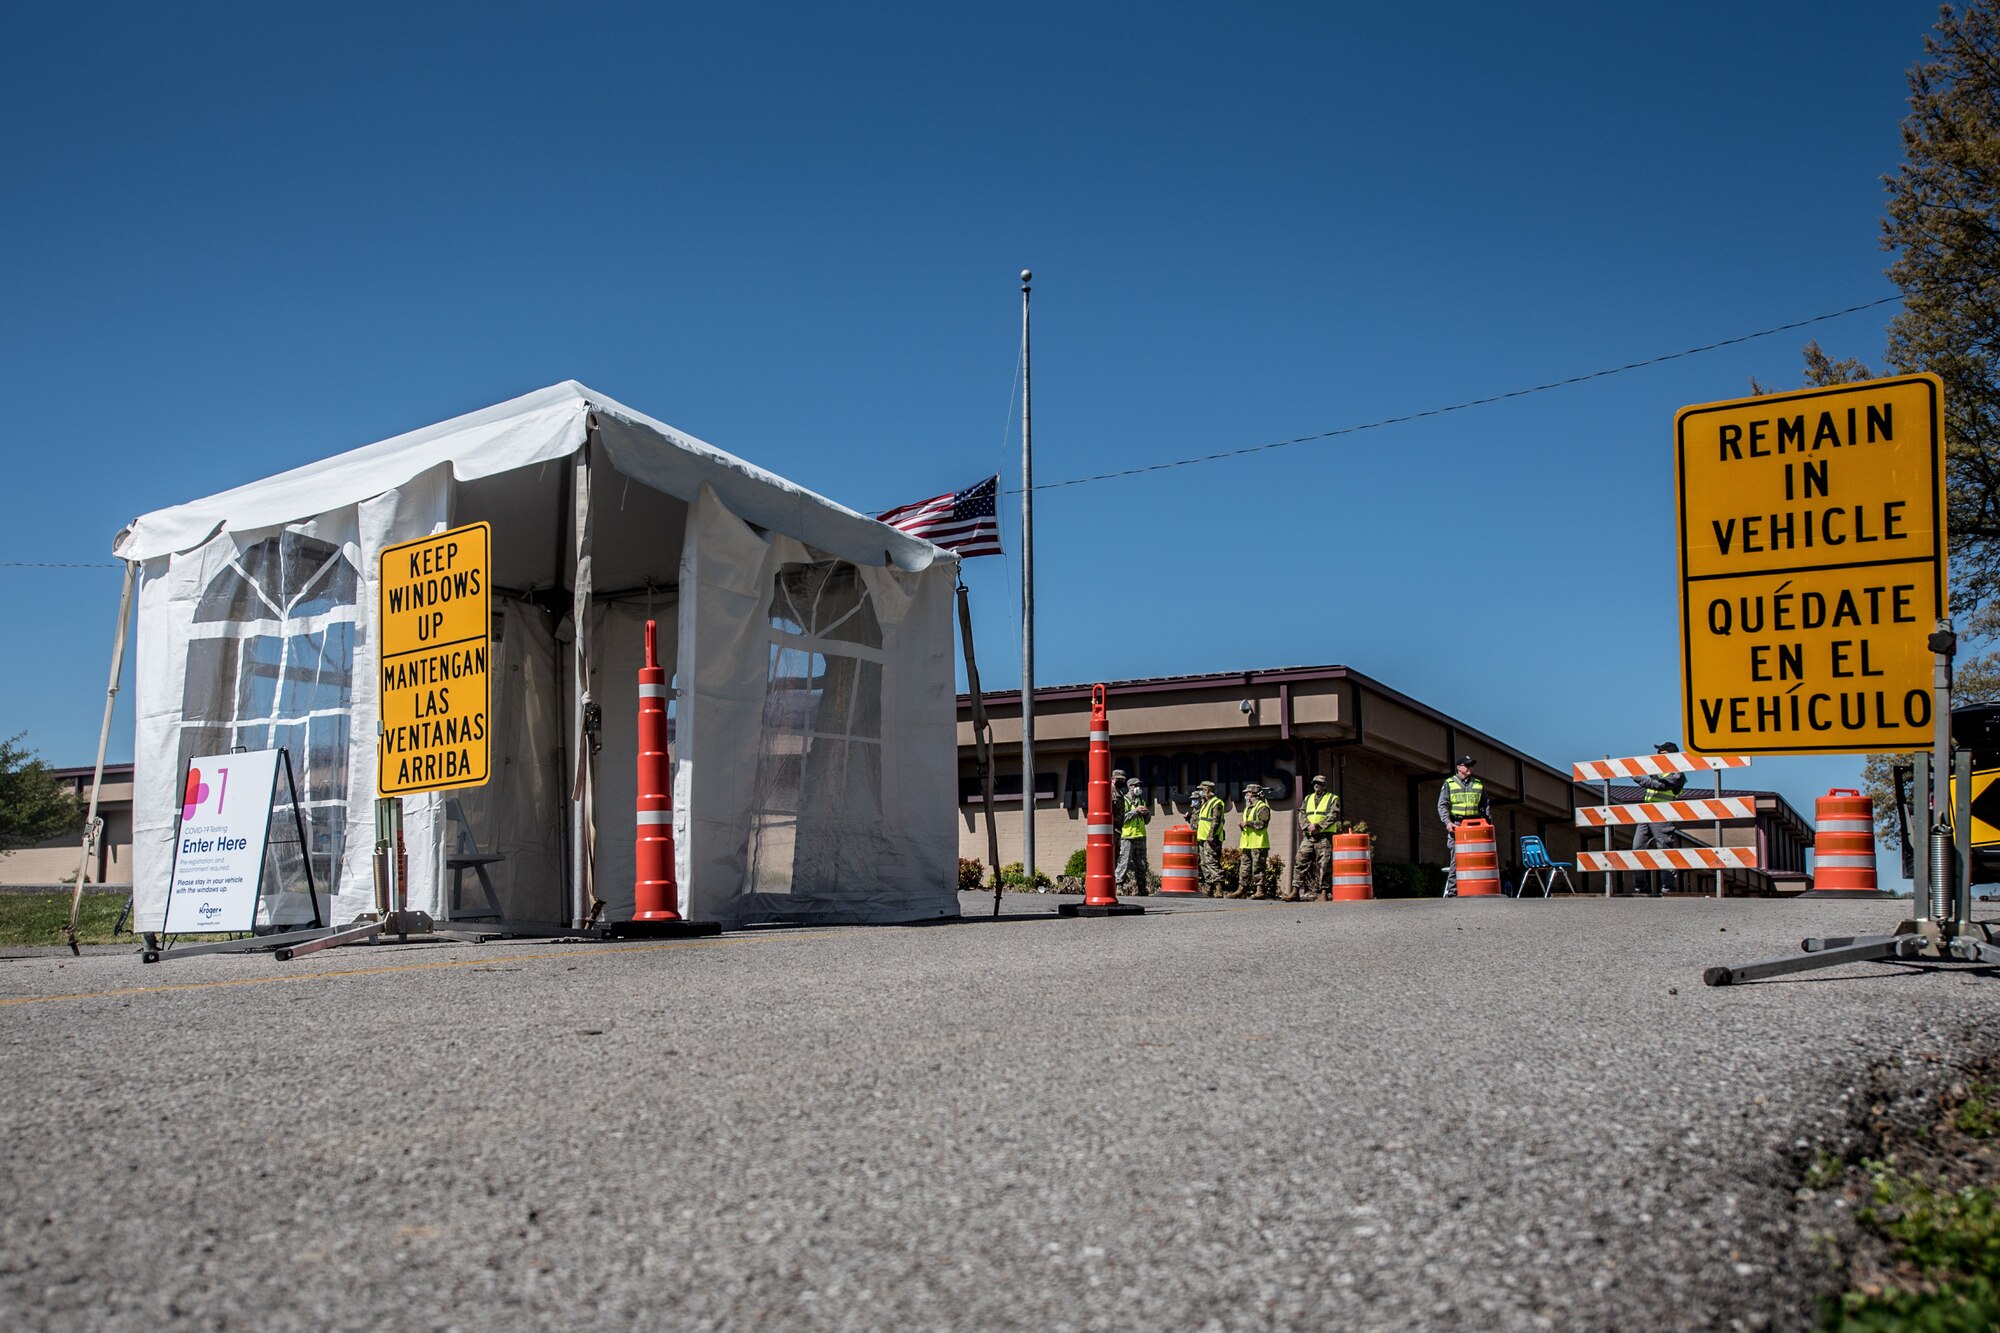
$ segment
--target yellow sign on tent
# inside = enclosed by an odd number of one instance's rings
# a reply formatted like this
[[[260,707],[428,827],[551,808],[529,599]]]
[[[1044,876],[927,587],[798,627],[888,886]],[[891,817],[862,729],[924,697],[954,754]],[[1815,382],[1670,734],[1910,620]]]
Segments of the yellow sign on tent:
[[[1933,743],[1933,656],[1927,640],[1947,611],[1942,389],[1938,377],[1925,374],[1694,406],[1676,414],[1684,738],[1689,751],[1763,755],[1911,751]]]
[[[480,522],[382,549],[380,560],[379,659],[382,732],[378,744],[378,793],[383,797],[484,784],[490,765],[490,524]]]

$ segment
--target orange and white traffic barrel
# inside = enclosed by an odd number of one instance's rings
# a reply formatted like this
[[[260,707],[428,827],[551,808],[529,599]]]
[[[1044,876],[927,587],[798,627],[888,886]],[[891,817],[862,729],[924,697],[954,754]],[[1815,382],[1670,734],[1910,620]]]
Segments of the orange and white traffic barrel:
[[[1816,799],[1813,889],[1817,892],[1877,893],[1878,885],[1872,800],[1855,789],[1831,789],[1827,795]]]
[[[1193,828],[1182,825],[1166,829],[1161,872],[1162,880],[1161,893],[1200,896]]]
[[[1372,837],[1365,833],[1345,833],[1333,835],[1331,854],[1330,898],[1335,901],[1360,901],[1373,899],[1372,862]]]
[[[1456,889],[1459,896],[1498,896],[1502,893],[1495,831],[1489,821],[1473,819],[1458,823],[1455,833],[1455,862]]]

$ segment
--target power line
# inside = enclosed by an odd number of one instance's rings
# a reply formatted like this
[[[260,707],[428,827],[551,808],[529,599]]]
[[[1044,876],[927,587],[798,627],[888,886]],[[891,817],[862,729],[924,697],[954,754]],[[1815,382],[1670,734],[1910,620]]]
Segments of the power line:
[[[115,569],[123,567],[116,562],[46,562],[0,561],[0,568],[45,569]]]
[[[1670,353],[1531,386],[1443,406],[1273,442],[1036,485],[1033,489],[1041,491],[1128,477],[1270,451],[1454,413],[1579,384],[1803,328],[1903,300],[1900,293],[1812,317]],[[116,562],[52,562],[0,561],[0,568],[31,569],[120,569]],[[1021,493],[1019,487],[1001,492],[1013,496]]]
[[[1249,455],[1449,414],[1607,377],[1809,326],[1902,300],[1900,293],[1817,316],[1667,354],[1660,355],[1601,370],[1444,406],[1263,444],[1070,479],[1036,484],[1033,490],[1042,491],[1144,474]],[[1018,487],[1003,493],[1020,494]]]

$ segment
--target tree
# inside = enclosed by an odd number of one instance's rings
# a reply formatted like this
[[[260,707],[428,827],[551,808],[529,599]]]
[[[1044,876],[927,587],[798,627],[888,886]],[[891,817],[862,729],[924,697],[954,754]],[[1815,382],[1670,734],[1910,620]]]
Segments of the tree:
[[[85,816],[82,803],[22,741],[24,732],[0,742],[0,856],[13,849],[78,832]]]
[[[1884,181],[1889,195],[1881,243],[1895,255],[1886,273],[1903,291],[1903,311],[1890,323],[1885,360],[1895,373],[1935,372],[1944,383],[1951,584],[1962,644],[1988,650],[1959,660],[1955,675],[1955,703],[2000,701],[2000,607],[2000,389],[2000,0],[1973,0],[1958,10],[1947,4],[1910,75],[1910,111],[1902,126],[1905,162]],[[1904,756],[1870,755],[1864,763],[1863,784],[1874,800],[1878,835],[1891,844],[1898,842],[1891,771]],[[1805,347],[1806,384],[1819,387],[1870,377],[1868,369],[1852,357],[1836,362],[1812,342]]]
[[[1889,198],[1882,243],[1897,256],[1886,272],[1904,293],[1904,310],[1889,325],[1887,362],[1899,372],[1929,371],[1940,375],[1945,388],[1948,514],[1954,591],[1967,611],[1984,605],[2000,588],[2000,0],[1974,0],[1960,11],[1945,5],[1920,62],[1910,71],[1910,113],[1902,125],[1906,162],[1886,182]]]

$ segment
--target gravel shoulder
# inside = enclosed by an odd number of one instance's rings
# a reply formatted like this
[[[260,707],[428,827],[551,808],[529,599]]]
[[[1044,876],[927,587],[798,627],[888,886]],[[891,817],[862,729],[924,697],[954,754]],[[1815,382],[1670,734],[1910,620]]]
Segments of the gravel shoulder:
[[[1145,918],[1055,920],[1053,895],[964,896],[965,922],[925,927],[748,932],[708,941],[603,946],[518,943],[342,949],[294,962],[226,955],[142,967],[130,953],[0,959],[0,1199],[0,1324],[21,1328],[884,1327],[1790,1328],[1804,1326],[1829,1271],[1797,1214],[1798,1173],[1817,1151],[1849,1139],[1870,1068],[1887,1061],[1939,1078],[1993,1018],[2000,977],[1876,964],[1710,991],[1701,968],[1792,952],[1800,935],[1886,928],[1904,903],[1595,900],[1264,904],[1149,901]]]

